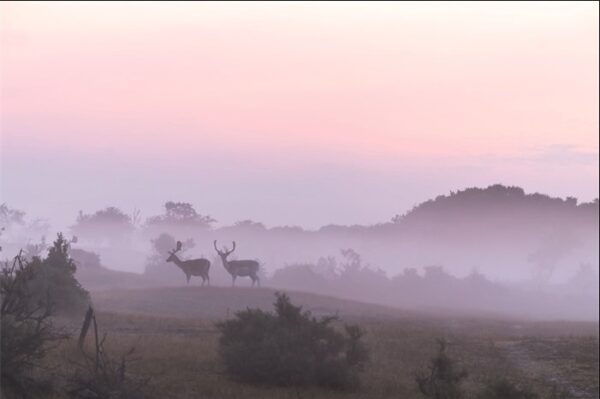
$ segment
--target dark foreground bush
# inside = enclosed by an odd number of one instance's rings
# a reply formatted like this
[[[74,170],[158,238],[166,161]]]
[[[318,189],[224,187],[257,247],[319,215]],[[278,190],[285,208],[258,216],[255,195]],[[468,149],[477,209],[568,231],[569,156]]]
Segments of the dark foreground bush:
[[[64,376],[69,384],[68,392],[72,398],[117,399],[140,399],[145,382],[130,376],[126,371],[126,366],[131,360],[131,352],[117,358],[109,357],[103,346],[104,339],[99,340],[94,316],[95,356],[86,355],[82,347],[82,361],[74,364],[74,375],[63,376],[55,371],[56,367],[51,367],[46,357],[61,341],[70,337],[50,322],[56,313],[73,314],[89,302],[89,295],[79,284],[74,276],[75,266],[68,253],[69,244],[60,234],[45,258],[24,256],[22,251],[10,262],[3,265],[0,274],[0,328],[1,332],[0,343],[1,397],[9,399],[44,398],[62,394]],[[86,317],[88,327],[93,313],[89,313]]]
[[[1,394],[2,398],[24,398],[48,395],[52,390],[52,385],[49,378],[45,378],[40,371],[44,368],[43,359],[49,351],[62,339],[67,336],[54,328],[50,320],[52,309],[48,301],[43,301],[37,305],[33,300],[34,294],[31,290],[32,282],[37,278],[36,269],[32,263],[23,258],[20,252],[12,263],[3,265],[0,277],[1,314],[0,325],[1,334],[0,341]]]
[[[65,239],[62,234],[58,234],[57,238],[49,249],[46,258],[34,257],[29,261],[35,272],[34,278],[30,282],[30,291],[33,296],[34,306],[45,303],[52,308],[54,313],[61,314],[83,314],[90,302],[89,293],[82,287],[75,277],[76,266],[74,260],[69,256],[70,242]]]
[[[337,330],[330,324],[337,318],[333,317],[317,319],[300,307],[291,304],[288,295],[276,293],[275,314],[257,309],[250,309],[237,313],[235,318],[218,324],[221,333],[219,351],[229,375],[243,382],[268,385],[287,386],[297,386],[315,385],[337,389],[348,389],[359,385],[359,373],[368,356],[367,349],[361,340],[362,332],[357,326],[345,326],[345,334]]]

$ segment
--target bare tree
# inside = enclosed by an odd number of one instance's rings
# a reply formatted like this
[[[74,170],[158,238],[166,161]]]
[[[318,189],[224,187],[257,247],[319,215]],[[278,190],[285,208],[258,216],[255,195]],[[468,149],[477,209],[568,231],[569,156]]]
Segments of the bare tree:
[[[438,343],[439,347],[437,355],[430,360],[429,371],[418,374],[415,378],[420,391],[426,396],[436,399],[460,399],[464,396],[461,387],[462,382],[469,374],[463,369],[458,369],[454,360],[447,355],[447,341],[439,338]]]
[[[69,380],[68,391],[72,398],[82,398],[140,399],[144,397],[144,389],[150,380],[137,378],[128,373],[129,365],[138,359],[132,357],[136,349],[132,347],[127,351],[116,358],[108,354],[104,346],[107,335],[99,339],[98,327],[94,310],[90,305],[86,313],[78,341],[78,345],[81,355],[81,361],[70,360],[76,368],[75,374]],[[88,354],[85,349],[85,340],[91,326],[93,327],[94,343],[94,354]]]

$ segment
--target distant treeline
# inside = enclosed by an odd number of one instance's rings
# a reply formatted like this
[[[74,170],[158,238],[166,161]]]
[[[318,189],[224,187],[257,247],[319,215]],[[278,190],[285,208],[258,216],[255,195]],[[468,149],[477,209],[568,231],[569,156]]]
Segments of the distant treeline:
[[[164,205],[164,214],[147,217],[144,221],[138,209],[129,214],[114,206],[109,206],[91,213],[79,212],[71,229],[72,233],[84,238],[89,235],[93,237],[130,233],[137,229],[153,232],[167,231],[171,228],[183,228],[225,231],[232,230],[247,230],[277,233],[311,234],[318,233],[351,233],[360,234],[368,232],[405,232],[415,229],[422,231],[432,229],[451,229],[457,222],[476,220],[480,225],[503,219],[503,227],[510,227],[510,220],[521,222],[532,221],[548,224],[558,221],[579,221],[598,226],[598,198],[591,202],[578,203],[577,198],[569,197],[562,199],[538,193],[526,194],[522,188],[497,184],[484,188],[469,188],[431,199],[415,206],[407,212],[393,216],[390,221],[371,225],[327,225],[315,230],[306,230],[299,226],[277,226],[269,228],[262,223],[250,220],[239,221],[229,226],[215,227],[217,220],[210,216],[198,213],[192,203],[168,201]],[[25,212],[2,204],[0,208],[0,225],[6,228],[27,225]],[[34,227],[48,227],[41,218],[29,223]]]
[[[79,211],[67,235],[78,237],[77,247],[99,253],[103,263],[113,269],[141,272],[153,266],[166,273],[173,272],[163,261],[169,249],[160,244],[158,249],[155,244],[163,234],[184,242],[184,257],[205,257],[217,261],[212,245],[213,239],[228,245],[234,240],[239,244],[235,256],[260,260],[264,272],[271,273],[287,264],[315,263],[319,258],[329,256],[344,248],[352,248],[368,262],[394,275],[410,268],[422,269],[428,265],[440,265],[455,275],[466,275],[476,268],[487,276],[549,279],[560,268],[565,276],[573,276],[580,264],[589,264],[598,271],[598,199],[583,204],[573,197],[563,199],[537,193],[527,195],[522,188],[499,185],[493,185],[486,188],[470,188],[440,196],[424,202],[386,222],[363,226],[328,225],[316,230],[307,230],[297,226],[267,227],[258,221],[244,220],[225,226],[218,226],[214,217],[197,211],[192,203],[167,201],[161,214],[144,217],[139,209],[128,213],[116,207],[107,207],[90,213]],[[49,225],[42,220],[27,221],[25,212],[2,205],[0,209],[0,225],[6,228],[2,244],[16,251],[23,246],[39,242],[42,235],[53,235]]]

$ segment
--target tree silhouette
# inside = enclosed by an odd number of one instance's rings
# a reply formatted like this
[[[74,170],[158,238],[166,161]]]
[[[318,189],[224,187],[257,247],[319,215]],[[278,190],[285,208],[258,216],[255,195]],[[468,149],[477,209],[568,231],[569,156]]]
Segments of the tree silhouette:
[[[186,227],[208,229],[216,220],[211,217],[198,214],[191,203],[167,201],[164,205],[165,210],[163,214],[151,217],[147,219],[146,224],[147,227],[155,230],[160,229],[164,230],[169,228]]]
[[[75,224],[71,227],[71,231],[77,236],[87,240],[107,242],[113,245],[119,244],[134,231],[134,227],[131,217],[118,208],[110,206],[90,214],[86,214],[80,211]]]

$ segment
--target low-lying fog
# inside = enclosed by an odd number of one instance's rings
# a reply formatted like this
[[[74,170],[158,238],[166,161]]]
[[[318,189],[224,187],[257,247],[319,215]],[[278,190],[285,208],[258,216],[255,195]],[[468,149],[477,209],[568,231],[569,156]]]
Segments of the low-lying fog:
[[[144,217],[142,211],[129,214],[112,207],[75,214],[69,230],[62,232],[68,237],[77,237],[71,245],[71,253],[78,263],[77,277],[89,290],[186,284],[185,274],[174,264],[165,261],[180,240],[183,247],[176,254],[182,260],[204,257],[210,261],[211,285],[231,285],[231,278],[214,249],[214,239],[219,249],[236,247],[228,259],[253,259],[260,263],[259,275],[263,286],[306,291],[400,307],[487,313],[546,319],[598,319],[598,202],[578,204],[575,198],[560,199],[538,194],[525,194],[521,188],[498,186],[481,189],[469,189],[427,201],[388,222],[367,226],[327,226],[310,231],[288,226],[267,228],[258,221],[241,221],[231,226],[216,227],[211,217],[201,215],[190,203],[166,202],[163,215]],[[15,204],[1,205],[0,222],[5,228],[0,239],[3,249],[2,256],[8,258],[22,248],[31,256],[42,253],[55,237],[54,229],[40,220],[33,220]],[[248,286],[251,279],[239,277],[235,285]],[[192,277],[190,284],[201,284],[201,277]],[[130,273],[113,273],[103,268]]]

